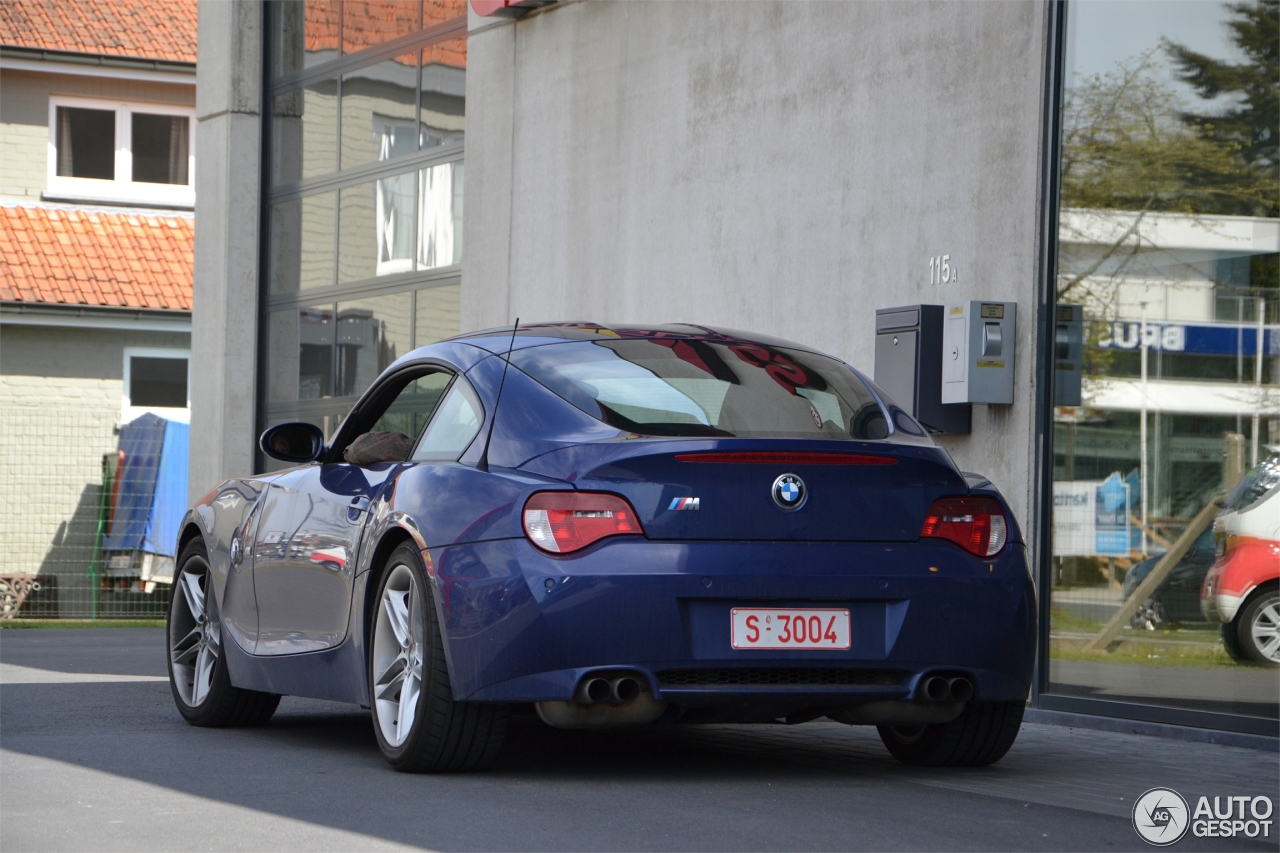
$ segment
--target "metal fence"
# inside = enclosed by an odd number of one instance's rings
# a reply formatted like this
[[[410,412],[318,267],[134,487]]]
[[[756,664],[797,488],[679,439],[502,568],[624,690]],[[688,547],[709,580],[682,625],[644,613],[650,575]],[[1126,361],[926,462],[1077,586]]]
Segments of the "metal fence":
[[[158,619],[166,615],[169,597],[168,579],[172,573],[172,560],[134,552],[104,552],[103,539],[111,529],[113,500],[127,484],[119,478],[118,409],[37,406],[7,400],[0,417],[0,480],[7,486],[0,495],[0,534],[4,556],[0,564],[0,619]]]

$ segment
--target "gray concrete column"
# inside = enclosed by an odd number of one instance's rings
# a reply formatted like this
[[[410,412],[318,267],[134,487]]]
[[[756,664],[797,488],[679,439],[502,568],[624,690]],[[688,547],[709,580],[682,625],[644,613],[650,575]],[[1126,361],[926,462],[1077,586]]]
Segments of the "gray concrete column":
[[[189,495],[194,501],[224,478],[253,473],[255,438],[255,393],[259,256],[262,52],[262,5],[260,0],[200,0],[198,8],[195,277],[192,332],[191,425]]]

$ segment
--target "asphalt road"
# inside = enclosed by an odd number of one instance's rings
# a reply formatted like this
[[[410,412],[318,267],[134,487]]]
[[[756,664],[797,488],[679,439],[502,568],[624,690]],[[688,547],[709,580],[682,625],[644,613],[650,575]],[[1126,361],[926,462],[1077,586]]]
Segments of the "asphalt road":
[[[0,630],[0,850],[31,850],[873,850],[1146,850],[1129,822],[1133,800],[1152,786],[1172,787],[1194,804],[1199,795],[1270,795],[1280,789],[1280,763],[1275,752],[1027,724],[1009,755],[991,769],[923,770],[900,766],[885,753],[873,729],[826,723],[785,726],[650,727],[609,733],[562,732],[525,718],[515,725],[496,770],[481,775],[413,776],[391,772],[377,752],[367,712],[340,704],[286,698],[268,727],[213,731],[184,725],[171,704],[160,629]],[[1277,850],[1274,824],[1270,840],[1184,838],[1172,849]]]

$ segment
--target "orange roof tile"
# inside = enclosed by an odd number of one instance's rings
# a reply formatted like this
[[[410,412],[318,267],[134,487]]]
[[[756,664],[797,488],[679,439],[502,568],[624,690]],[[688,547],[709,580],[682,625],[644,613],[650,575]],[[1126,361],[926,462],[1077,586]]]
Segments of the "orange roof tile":
[[[80,0],[74,3],[63,0],[3,0],[0,4],[0,43],[5,46],[69,52],[83,54],[191,63],[196,61],[197,33],[197,12],[195,0]]]
[[[307,0],[304,11],[304,29],[305,51],[312,52],[337,49],[339,45],[339,28],[342,34],[342,53],[351,53],[412,32],[419,28],[419,14],[421,10],[421,28],[427,28],[467,13],[465,0],[423,0],[420,11],[417,3],[404,0],[343,0],[340,7],[338,0]],[[459,38],[427,47],[426,64],[437,63],[464,68],[466,64],[466,38]],[[402,61],[415,61],[404,57],[396,57]]]
[[[0,205],[0,301],[145,309],[192,310],[194,218],[167,214],[114,212],[17,205]]]

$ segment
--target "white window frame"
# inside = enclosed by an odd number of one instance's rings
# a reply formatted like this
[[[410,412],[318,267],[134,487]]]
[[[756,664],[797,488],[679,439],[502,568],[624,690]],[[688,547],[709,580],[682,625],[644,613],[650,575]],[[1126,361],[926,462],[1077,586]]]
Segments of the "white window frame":
[[[121,425],[126,424],[143,414],[152,413],[169,420],[190,423],[191,363],[191,353],[190,349],[142,347],[124,347],[123,352],[123,385],[122,392]],[[181,358],[187,361],[187,403],[185,407],[132,406],[130,398],[131,384],[131,360],[136,357],[177,359]]]
[[[195,133],[196,114],[194,108],[168,104],[111,100],[51,95],[49,99],[48,146],[46,196],[51,198],[90,199],[104,202],[147,203],[189,208],[194,206]],[[69,177],[57,175],[57,111],[59,107],[84,108],[115,112],[114,180]],[[186,185],[133,182],[132,177],[132,117],[134,113],[187,117],[189,123],[188,136],[188,181]]]

